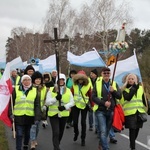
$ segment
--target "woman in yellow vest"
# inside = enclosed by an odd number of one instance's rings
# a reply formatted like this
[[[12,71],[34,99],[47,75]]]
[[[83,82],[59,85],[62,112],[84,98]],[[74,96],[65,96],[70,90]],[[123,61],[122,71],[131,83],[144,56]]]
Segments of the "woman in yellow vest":
[[[83,70],[80,70],[75,76],[74,74],[73,81],[74,83],[72,88],[71,90],[74,96],[75,105],[72,109],[73,116],[74,134],[74,141],[78,141],[77,140],[79,134],[78,123],[79,115],[81,112],[81,146],[85,146],[86,128],[86,123],[87,113],[89,109],[89,104],[92,105],[91,102],[91,94],[92,90],[91,89],[91,85],[88,78]]]
[[[37,94],[37,90],[36,88],[32,86],[31,77],[28,75],[23,75],[21,79],[21,84],[16,86],[15,86],[14,90],[12,94],[13,100],[13,111],[11,117],[11,118],[14,117],[16,133],[16,150],[22,150],[22,142],[23,138],[24,140],[23,144],[24,144],[23,148],[24,150],[28,150],[28,146],[30,137],[30,129],[32,124],[37,124],[40,120],[41,116],[40,103],[39,98]],[[23,137],[24,135],[24,138]]]
[[[130,146],[131,150],[135,150],[135,141],[138,135],[139,131],[140,127],[141,129],[143,125],[143,123],[138,116],[139,116],[139,113],[145,113],[145,109],[144,103],[145,105],[145,100],[142,86],[140,85],[139,84],[137,76],[134,74],[130,74],[126,77],[126,81],[123,86],[122,89],[123,98],[121,99],[121,103],[123,107],[125,116],[125,128],[129,128],[129,134]]]
[[[42,74],[38,71],[34,72],[31,78],[32,78],[32,82],[34,87],[37,88],[38,94],[40,98],[40,106],[42,109],[45,104],[45,101],[47,90],[46,86],[43,83],[43,78]],[[39,123],[35,125],[34,123],[32,126],[30,132],[31,148],[29,149],[34,150],[36,148],[37,144],[37,137],[39,132],[39,128],[40,122]],[[45,117],[43,118],[40,119],[45,119],[46,115],[46,109],[44,110],[41,109],[41,113],[44,114],[45,112]]]
[[[60,150],[60,143],[63,136],[64,131],[67,119],[70,113],[70,108],[75,105],[74,104],[73,96],[69,88],[66,87],[66,78],[64,74],[60,74],[59,77],[59,82],[57,77],[56,79],[56,84],[54,87],[50,87],[50,89],[47,94],[46,99],[45,105],[49,107],[48,112],[48,116],[50,120],[50,122],[52,129],[52,134],[53,132],[52,138],[54,150]],[[58,83],[60,88],[60,92],[59,94]]]

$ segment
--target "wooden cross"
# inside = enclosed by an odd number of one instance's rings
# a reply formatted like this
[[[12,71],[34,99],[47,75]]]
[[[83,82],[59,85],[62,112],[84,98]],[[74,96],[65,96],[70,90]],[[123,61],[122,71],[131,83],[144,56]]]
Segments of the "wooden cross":
[[[54,28],[54,39],[50,40],[44,40],[44,43],[54,43],[55,47],[56,62],[56,66],[57,70],[58,82],[59,80],[59,56],[58,43],[61,42],[67,42],[70,40],[68,39],[58,39],[57,32],[57,28]],[[58,83],[58,91],[60,94],[60,87]],[[61,106],[61,102],[59,99],[59,106]]]

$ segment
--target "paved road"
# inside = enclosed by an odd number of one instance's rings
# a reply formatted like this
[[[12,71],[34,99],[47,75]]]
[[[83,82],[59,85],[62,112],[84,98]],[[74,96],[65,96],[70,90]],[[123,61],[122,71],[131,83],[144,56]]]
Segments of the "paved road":
[[[71,129],[66,129],[62,140],[61,145],[62,150],[97,150],[98,144],[98,140],[97,135],[93,132],[95,131],[89,131],[87,130],[86,146],[84,147],[83,148],[80,144],[80,137],[75,143],[73,140],[73,128],[69,128]],[[51,137],[52,134],[50,124],[46,129],[40,128],[40,132],[38,138],[38,143],[37,150],[53,150],[52,142]],[[137,141],[137,150],[147,150],[147,138],[149,138],[150,134],[150,117],[149,115],[148,120],[144,125],[142,129],[139,134]],[[116,137],[118,141],[118,143],[116,144],[111,144],[110,142],[110,150],[129,150],[128,131],[126,128],[125,130],[120,133],[116,133]],[[6,135],[9,142],[9,144],[10,150],[15,150],[15,139],[13,139],[11,129],[6,127]]]

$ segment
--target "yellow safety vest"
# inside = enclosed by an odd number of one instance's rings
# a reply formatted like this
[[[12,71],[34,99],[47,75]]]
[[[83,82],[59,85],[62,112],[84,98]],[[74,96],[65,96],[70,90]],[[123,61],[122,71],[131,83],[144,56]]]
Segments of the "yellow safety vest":
[[[54,104],[49,106],[48,115],[48,116],[52,117],[50,116],[53,116],[57,114],[61,117],[68,117],[70,113],[69,110],[59,111],[58,109],[59,103],[57,100]],[[69,88],[66,88],[66,92],[62,95],[61,104],[61,106],[63,106],[68,103],[70,102],[70,96],[71,92]],[[52,96],[53,98],[56,97],[57,93],[52,92]],[[53,91],[54,87],[52,87],[51,86],[50,91]]]
[[[142,86],[139,86],[139,89],[137,91],[137,95],[134,95],[130,101],[125,100],[122,96],[121,103],[122,104],[125,116],[128,116],[136,113],[137,111],[137,110],[142,113],[145,113],[145,107],[142,100],[143,90]],[[127,88],[125,90],[128,94],[130,90]]]
[[[90,82],[87,86],[83,86],[79,92],[79,88],[78,85],[73,85],[74,93],[74,100],[76,107],[80,109],[83,109],[87,106],[85,105],[89,102],[89,98],[90,97],[86,96],[86,94],[90,88],[91,87]],[[82,95],[81,93],[82,91]],[[84,100],[83,98],[84,96]]]
[[[40,97],[40,101],[41,109],[42,107],[45,103],[46,93],[47,95],[47,89],[45,85],[41,90],[40,92],[41,92]]]
[[[104,78],[100,77],[99,77],[96,82],[96,85],[97,97],[101,99],[102,97],[102,79]],[[117,82],[113,81],[113,85],[112,85],[115,91],[116,89],[117,91],[116,83]],[[94,104],[93,111],[96,111],[98,109],[98,105],[96,104]]]
[[[25,115],[30,116],[34,116],[34,101],[36,97],[37,93],[37,89],[33,87],[32,88],[29,92],[27,96],[21,91],[19,90],[19,86],[17,86],[15,87],[16,95],[16,96],[14,108],[14,115],[19,116]]]
[[[17,76],[15,84],[15,86],[19,84],[20,78],[20,76]]]
[[[93,89],[93,86],[90,78],[88,78],[90,86],[91,86],[91,89]]]

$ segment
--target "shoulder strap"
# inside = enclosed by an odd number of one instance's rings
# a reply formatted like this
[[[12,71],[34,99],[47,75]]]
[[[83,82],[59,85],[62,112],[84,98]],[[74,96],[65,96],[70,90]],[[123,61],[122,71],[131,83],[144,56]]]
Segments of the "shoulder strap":
[[[80,92],[83,99],[85,103],[86,103],[85,99],[81,90],[78,91]]]

